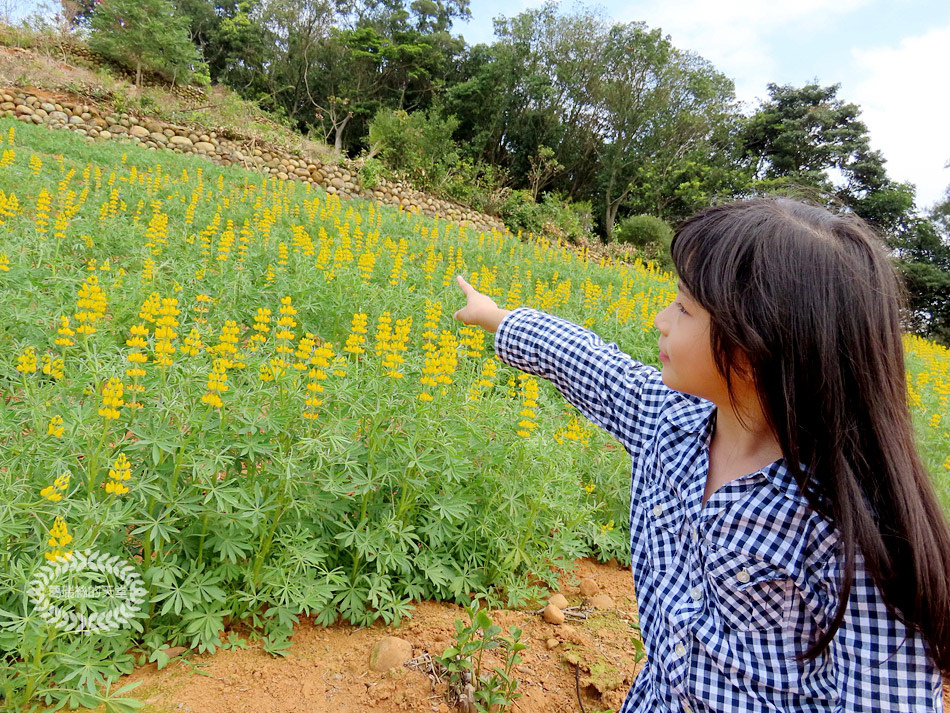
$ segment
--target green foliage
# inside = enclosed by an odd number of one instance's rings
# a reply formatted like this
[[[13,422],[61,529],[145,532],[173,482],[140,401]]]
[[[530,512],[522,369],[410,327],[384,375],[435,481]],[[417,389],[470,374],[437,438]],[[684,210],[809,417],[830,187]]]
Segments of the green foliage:
[[[452,136],[458,122],[453,116],[443,117],[437,109],[421,112],[410,113],[399,110],[383,109],[375,115],[369,127],[370,156],[377,156],[391,172],[408,180],[415,186],[430,190],[439,188],[459,159]]]
[[[460,619],[455,620],[455,645],[446,649],[436,660],[448,675],[450,699],[452,703],[464,698],[467,686],[477,710],[481,713],[492,713],[506,710],[522,694],[517,692],[518,681],[513,674],[514,667],[521,662],[520,652],[529,647],[520,642],[522,631],[516,627],[509,627],[509,637],[503,636],[501,627],[493,624],[488,614],[480,608],[477,599],[465,609],[471,623],[466,627]],[[495,656],[501,658],[501,665],[488,668],[487,663],[483,667],[483,658],[486,651],[495,652]]]
[[[823,87],[815,83],[798,87],[768,84],[770,97],[746,123],[738,137],[745,153],[755,164],[757,179],[767,183],[778,179],[813,188],[822,193],[835,196],[839,202],[886,233],[892,234],[906,227],[913,218],[914,190],[911,185],[894,183],[887,177],[882,153],[870,149],[867,126],[860,119],[860,107],[837,98],[839,85]],[[833,180],[830,171],[834,171],[845,181]]]
[[[897,264],[903,275],[908,292],[910,307],[910,326],[915,333],[950,346],[950,232],[946,217],[950,200],[946,198],[932,209],[929,219],[918,219],[906,229],[889,236],[889,243],[895,252]]]
[[[593,219],[591,215],[591,206],[589,202],[571,202],[559,193],[550,193],[543,195],[541,203],[535,202],[529,190],[511,191],[498,212],[509,229],[516,233],[542,235],[555,240],[560,239],[570,242],[578,242],[590,237],[592,233]]]
[[[406,180],[414,186],[490,214],[497,214],[501,209],[507,192],[503,187],[504,175],[492,166],[461,157],[459,148],[451,137],[458,123],[454,116],[444,117],[438,109],[434,108],[424,112],[408,113],[404,111],[380,110],[371,122],[369,134],[370,151],[361,172],[374,186],[380,176]]]
[[[560,314],[601,325],[601,332],[649,362],[651,340],[638,318],[608,313],[606,301],[586,316],[584,294],[561,289],[593,279],[615,295],[631,288],[652,306],[668,293],[646,270],[606,271],[548,243],[466,233],[460,227],[356,201],[341,202],[299,185],[167,153],[162,156],[119,142],[89,143],[72,134],[4,120],[0,134],[14,162],[1,168],[7,193],[14,186],[20,209],[2,216],[0,251],[10,263],[0,274],[5,319],[0,320],[0,376],[13,398],[0,408],[4,447],[0,451],[0,644],[8,668],[0,669],[0,688],[9,699],[96,705],[93,695],[136,663],[163,661],[159,651],[173,645],[209,653],[224,645],[235,625],[272,655],[284,654],[298,616],[313,616],[318,624],[398,622],[419,598],[469,602],[477,594],[493,605],[520,606],[554,581],[554,570],[583,555],[630,562],[624,524],[630,463],[605,434],[588,427],[582,440],[565,437],[574,418],[550,383],[540,383],[535,434],[517,436],[525,395],[514,372],[503,367],[487,388],[482,377],[491,349],[457,348],[458,368],[429,404],[418,398],[429,338],[421,333],[427,303],[443,304],[434,332],[469,339],[450,315],[458,296],[445,271],[463,271],[500,299],[515,290],[514,275],[532,273],[528,304],[564,294]],[[133,628],[108,636],[82,637],[48,631],[23,590],[49,551],[50,528],[62,516],[77,552],[89,548],[130,561],[142,578],[148,597]],[[297,338],[311,332],[343,359],[328,374],[315,422],[305,418],[309,370],[289,366],[273,377],[276,343],[271,329],[264,348],[250,350],[256,310],[271,309],[275,321],[284,296],[293,300]],[[415,318],[401,379],[394,378],[370,344],[360,357],[343,351],[355,312],[376,323],[388,312],[396,319]],[[140,410],[122,407],[119,421],[101,417],[103,383],[115,376],[128,386],[130,328],[149,324]],[[54,343],[61,315],[76,321],[78,290],[93,275],[106,294],[107,314],[95,333],[65,348]],[[153,326],[138,315],[151,293],[178,301],[172,364],[159,368]],[[243,367],[230,366],[221,409],[204,402],[227,320],[235,320]],[[30,347],[41,358],[63,358],[63,377],[17,371],[18,361]],[[118,498],[105,488],[120,453],[132,463],[129,492]],[[41,495],[65,471],[73,475],[58,503]],[[36,223],[39,194],[52,196],[47,233]],[[194,329],[204,346],[187,356],[183,341]],[[371,276],[363,277],[360,256],[375,255]],[[53,416],[63,418],[63,435],[47,432]],[[54,226],[72,200],[65,226]]]
[[[481,162],[475,162],[468,158],[460,158],[456,164],[450,169],[445,180],[440,188],[440,193],[445,197],[491,215],[498,215],[509,192],[505,185],[505,174],[497,167]]]
[[[655,261],[667,270],[672,269],[672,260],[670,254],[670,249],[674,231],[664,220],[651,215],[636,215],[624,219],[615,230],[615,238],[618,243],[633,245],[642,253],[645,259]]]
[[[174,8],[168,0],[110,0],[96,6],[90,20],[89,47],[95,51],[136,73],[136,85],[141,87],[142,71],[149,71],[158,73],[173,81],[180,79],[208,83],[207,68],[203,64],[197,50],[189,39],[186,20],[175,14]]]

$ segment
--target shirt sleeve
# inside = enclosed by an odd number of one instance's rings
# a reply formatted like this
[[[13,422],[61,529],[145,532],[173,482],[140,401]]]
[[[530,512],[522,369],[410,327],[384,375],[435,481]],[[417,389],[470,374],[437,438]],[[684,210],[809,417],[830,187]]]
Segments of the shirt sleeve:
[[[859,555],[855,577],[844,619],[830,646],[831,659],[835,668],[840,701],[838,710],[849,713],[896,713],[903,712],[938,713],[943,711],[942,678],[920,635],[910,630],[886,607],[882,596]],[[828,599],[827,616],[832,618],[838,599],[836,590]],[[838,575],[831,578],[837,586]]]
[[[501,361],[524,372],[550,380],[566,399],[590,420],[618,440],[630,454],[637,444],[645,410],[658,410],[665,393],[656,395],[643,404],[647,384],[659,374],[656,369],[644,365],[621,351],[615,343],[607,344],[594,333],[568,321],[529,308],[519,308],[506,317],[500,324],[495,337],[495,351]]]

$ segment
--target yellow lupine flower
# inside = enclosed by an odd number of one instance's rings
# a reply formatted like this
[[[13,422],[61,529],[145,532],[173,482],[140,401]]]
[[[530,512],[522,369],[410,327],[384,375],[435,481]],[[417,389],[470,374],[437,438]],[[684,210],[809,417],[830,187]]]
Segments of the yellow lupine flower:
[[[57,330],[58,338],[54,340],[54,345],[62,347],[70,347],[74,344],[70,337],[74,336],[75,332],[69,327],[70,321],[68,316],[60,316],[60,326]]]
[[[105,485],[105,492],[118,496],[128,493],[130,489],[122,483],[129,480],[131,476],[131,465],[124,453],[120,453],[110,469],[108,476],[110,480]]]
[[[58,416],[52,416],[47,427],[47,435],[57,438],[62,438],[64,433],[64,421],[62,417]]]
[[[58,502],[62,500],[62,493],[66,491],[70,482],[71,474],[67,471],[55,479],[53,484],[41,490],[41,496],[53,502]]]
[[[124,388],[121,380],[116,377],[112,377],[104,386],[102,391],[103,395],[103,407],[98,410],[98,415],[107,420],[114,420],[120,418],[120,413],[119,409],[124,405],[123,394]]]
[[[536,381],[527,374],[520,374],[518,378],[522,382],[523,404],[523,408],[520,413],[521,419],[518,423],[519,429],[516,434],[524,438],[529,438],[532,431],[538,426],[529,418],[533,418],[534,411],[537,407],[537,400],[539,393],[539,388]],[[532,414],[528,417],[526,414]]]
[[[50,531],[50,536],[48,540],[48,546],[53,549],[44,555],[47,560],[56,562],[62,560],[67,561],[71,558],[72,550],[66,551],[62,549],[72,541],[72,536],[68,531],[67,525],[62,517],[57,517]]]
[[[358,313],[353,316],[351,324],[351,332],[348,336],[346,343],[342,350],[356,355],[365,354],[365,350],[363,346],[366,342],[365,336],[367,332],[368,315],[362,313]]]
[[[89,335],[96,332],[95,323],[104,317],[106,310],[106,297],[98,282],[98,278],[94,275],[90,275],[79,289],[77,297],[77,313],[73,316],[80,324],[77,328],[77,333]]]
[[[25,375],[35,373],[38,367],[35,350],[33,347],[29,347],[17,358],[17,363],[16,370]]]
[[[54,358],[48,354],[44,354],[42,357],[43,366],[41,371],[46,375],[51,376],[55,379],[61,379],[64,374],[64,362],[62,358]]]

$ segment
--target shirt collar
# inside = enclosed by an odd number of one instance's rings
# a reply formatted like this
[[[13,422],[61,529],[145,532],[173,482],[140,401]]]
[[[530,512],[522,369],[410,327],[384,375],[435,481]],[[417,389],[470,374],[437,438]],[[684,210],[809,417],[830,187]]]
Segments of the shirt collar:
[[[673,396],[676,400],[673,405],[665,410],[665,418],[676,428],[695,434],[703,433],[707,430],[714,407],[713,403],[700,398],[684,394],[678,393]]]
[[[711,437],[713,415],[715,407],[713,403],[691,395],[676,393],[674,398],[677,400],[665,411],[665,418],[675,427],[689,433],[701,436],[707,446]],[[764,468],[761,472],[772,486],[782,494],[795,501],[807,504],[807,500],[800,490],[797,483],[788,468],[784,457]]]

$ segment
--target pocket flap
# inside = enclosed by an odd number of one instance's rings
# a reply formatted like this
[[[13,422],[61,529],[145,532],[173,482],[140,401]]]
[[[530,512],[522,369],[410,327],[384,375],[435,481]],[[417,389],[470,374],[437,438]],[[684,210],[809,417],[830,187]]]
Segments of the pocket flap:
[[[734,589],[743,590],[762,582],[786,580],[789,576],[787,572],[769,562],[754,556],[725,550],[719,550],[709,554],[706,568],[709,575]]]

